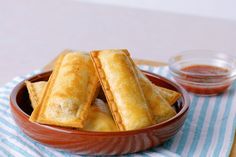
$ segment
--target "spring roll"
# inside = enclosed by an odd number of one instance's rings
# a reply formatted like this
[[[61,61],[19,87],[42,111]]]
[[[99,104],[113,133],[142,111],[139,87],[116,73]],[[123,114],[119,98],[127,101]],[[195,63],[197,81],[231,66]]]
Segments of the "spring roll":
[[[100,51],[95,51],[91,52],[91,56],[94,64],[98,73],[99,79],[108,102],[109,107],[116,123],[120,130],[133,130],[143,128],[152,125],[154,122],[154,120],[141,88],[135,67],[133,65],[130,60],[129,54],[127,50],[104,50]]]
[[[34,122],[38,122],[43,124],[47,124],[61,126],[78,128],[82,128],[85,120],[88,114],[89,107],[95,98],[97,94],[99,84],[97,75],[92,62],[89,56],[78,52],[68,52],[70,53],[63,54],[59,57],[54,67],[54,69],[50,77],[42,97],[39,103],[34,110],[30,117],[30,121]]]
[[[152,111],[156,121],[156,123],[159,123],[169,119],[175,115],[176,115],[176,112],[170,105],[162,96],[157,88],[138,68],[136,68],[141,86],[144,93],[146,99]]]

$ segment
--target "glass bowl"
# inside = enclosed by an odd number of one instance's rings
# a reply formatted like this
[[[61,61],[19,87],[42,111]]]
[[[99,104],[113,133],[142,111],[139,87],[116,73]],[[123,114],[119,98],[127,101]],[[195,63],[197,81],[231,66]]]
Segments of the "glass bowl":
[[[191,51],[186,51],[174,56],[169,59],[169,68],[172,75],[177,82],[184,87],[188,91],[200,95],[215,95],[223,92],[227,90],[231,85],[233,81],[236,77],[236,58],[227,54],[209,50],[189,50]]]

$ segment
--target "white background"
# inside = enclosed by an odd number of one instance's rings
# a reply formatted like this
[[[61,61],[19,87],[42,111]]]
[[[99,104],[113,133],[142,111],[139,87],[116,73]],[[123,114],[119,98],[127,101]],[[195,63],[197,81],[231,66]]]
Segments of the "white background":
[[[180,13],[190,15],[194,15],[206,17],[219,18],[236,20],[236,1],[234,0],[78,0],[76,1],[90,2],[100,4],[108,4],[117,6],[121,6],[135,8],[140,8],[150,10],[154,10],[165,11],[175,13]]]
[[[22,75],[35,69],[39,69],[57,55],[58,53],[67,48],[79,50],[85,50],[115,48],[127,48],[133,57],[161,61],[167,61],[169,57],[181,51],[192,49],[211,49],[226,52],[232,54],[236,52],[236,12],[235,5],[236,1],[202,0],[195,1],[187,0],[170,1],[168,0],[142,0],[122,1],[106,0],[101,1],[95,0],[89,0],[89,4],[83,0],[0,0],[0,68],[1,72],[0,85],[2,85],[13,77],[18,75]]]

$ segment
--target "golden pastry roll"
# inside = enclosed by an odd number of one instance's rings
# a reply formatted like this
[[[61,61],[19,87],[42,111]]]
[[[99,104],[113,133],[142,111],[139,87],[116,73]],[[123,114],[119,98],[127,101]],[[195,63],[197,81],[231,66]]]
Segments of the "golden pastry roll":
[[[86,118],[83,130],[92,131],[118,131],[118,129],[116,125],[108,108],[106,103],[99,99],[95,99],[94,103],[91,106],[89,110],[88,117]],[[33,107],[34,109],[36,105],[37,106],[42,94],[43,94],[43,90],[47,83],[46,81],[35,82],[33,83],[32,83],[28,81],[24,82],[26,83],[30,98],[32,104],[34,103]]]
[[[61,126],[78,128],[82,128],[85,120],[87,116],[89,108],[96,96],[99,84],[95,69],[94,70],[93,64],[89,55],[86,55],[79,52],[68,52],[70,53],[63,54],[58,58],[53,70],[41,99],[39,103],[34,110],[30,117],[30,121],[34,122],[38,122],[43,124],[47,124]]]
[[[162,87],[152,84],[154,87],[155,88],[159,91],[160,95],[170,104],[168,105],[173,105],[181,96],[181,94],[175,91]],[[138,69],[140,68],[136,67],[141,80],[146,81],[144,80],[149,79]],[[149,80],[148,82],[150,82]]]
[[[91,56],[94,64],[98,73],[99,79],[108,102],[109,107],[116,123],[120,130],[133,130],[143,128],[152,125],[154,121],[153,117],[147,103],[140,85],[136,70],[130,60],[129,54],[127,50],[103,50],[99,51],[95,51],[91,52]]]
[[[46,81],[41,81],[33,83],[32,83],[29,81],[25,81],[26,86],[29,94],[30,102],[31,100],[31,105],[33,109],[38,105],[43,93],[43,91],[47,83]]]
[[[181,94],[180,93],[173,90],[168,89],[163,87],[157,86],[154,85],[157,90],[158,90],[161,95],[170,105],[174,105],[177,100],[181,97]]]
[[[99,131],[104,132],[113,131],[117,131],[119,130],[115,123],[109,110],[106,103],[105,103],[100,99],[96,99],[92,106],[91,104],[88,116],[85,122],[85,124],[83,130],[92,131]]]
[[[176,115],[176,112],[170,105],[162,96],[159,91],[153,83],[137,68],[136,69],[136,70],[138,74],[140,83],[146,99],[152,111],[156,121],[156,123],[159,123],[169,119],[175,115]]]

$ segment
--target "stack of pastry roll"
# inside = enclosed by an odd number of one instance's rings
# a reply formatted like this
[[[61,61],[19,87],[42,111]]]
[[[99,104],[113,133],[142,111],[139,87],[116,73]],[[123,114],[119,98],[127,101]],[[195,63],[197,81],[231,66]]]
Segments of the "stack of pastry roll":
[[[176,113],[175,109],[171,107],[179,98],[181,95],[177,92],[152,84],[149,80],[136,66],[132,60],[127,50],[110,50],[92,51],[90,55],[79,52],[75,52],[69,51],[63,54],[58,58],[48,82],[43,81],[32,83],[26,80],[26,84],[33,109],[30,119],[33,122],[58,126],[78,128],[82,130],[97,131],[120,131],[140,129],[154,124],[162,122],[173,117]],[[103,102],[102,100],[97,98],[101,84],[103,90],[99,92],[104,92],[107,102]]]

